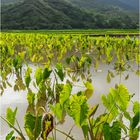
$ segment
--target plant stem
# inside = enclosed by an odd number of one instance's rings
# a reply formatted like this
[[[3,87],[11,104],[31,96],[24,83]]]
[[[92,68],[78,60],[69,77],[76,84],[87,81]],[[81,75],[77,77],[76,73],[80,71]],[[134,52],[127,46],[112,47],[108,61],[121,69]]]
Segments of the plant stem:
[[[16,128],[6,119],[1,116],[0,117],[2,120],[3,120],[9,125],[21,136],[22,140],[26,140],[22,133]]]
[[[45,113],[46,111],[43,107],[39,107],[36,113],[35,125],[34,132],[34,140],[36,140],[37,136],[36,135],[37,128],[38,116],[39,110],[42,109]]]
[[[93,136],[92,125],[89,117],[88,122],[89,120],[89,132],[91,140],[94,140],[94,134]]]
[[[56,128],[54,128],[55,130],[63,134],[72,140],[76,140],[74,138],[70,136],[66,133]]]
[[[75,125],[73,125],[68,134],[69,136],[71,132]],[[69,139],[68,138],[68,136],[67,136],[65,140]]]
[[[22,134],[23,134],[19,124],[16,118],[16,122],[19,129]]]

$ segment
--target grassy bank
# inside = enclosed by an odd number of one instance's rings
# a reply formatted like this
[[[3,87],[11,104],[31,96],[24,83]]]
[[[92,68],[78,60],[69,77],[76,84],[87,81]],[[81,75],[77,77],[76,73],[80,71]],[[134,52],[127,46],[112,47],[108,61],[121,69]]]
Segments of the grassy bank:
[[[1,32],[16,33],[36,33],[51,34],[49,33],[54,34],[79,34],[94,35],[106,35],[104,34],[109,35],[111,34],[116,35],[137,35],[139,34],[139,30],[137,29],[88,29],[86,30],[4,30]]]

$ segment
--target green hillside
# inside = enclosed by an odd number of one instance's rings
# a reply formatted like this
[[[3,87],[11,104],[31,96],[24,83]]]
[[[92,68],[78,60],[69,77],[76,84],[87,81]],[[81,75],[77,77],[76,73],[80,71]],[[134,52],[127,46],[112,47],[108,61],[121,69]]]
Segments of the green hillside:
[[[138,28],[138,23],[137,14],[133,15],[134,14],[129,14],[125,11],[117,7],[112,7],[114,6],[107,8],[106,6],[101,9],[93,8],[89,10],[84,9],[77,4],[81,1],[79,0],[74,0],[75,2],[70,1],[66,0],[23,0],[25,1],[19,0],[6,0],[4,5],[2,3],[1,20],[2,29],[74,29],[105,28]],[[90,4],[91,1],[92,0],[85,1],[81,0],[84,7],[84,3]],[[91,3],[92,7],[94,3]],[[99,2],[95,4],[98,5]]]

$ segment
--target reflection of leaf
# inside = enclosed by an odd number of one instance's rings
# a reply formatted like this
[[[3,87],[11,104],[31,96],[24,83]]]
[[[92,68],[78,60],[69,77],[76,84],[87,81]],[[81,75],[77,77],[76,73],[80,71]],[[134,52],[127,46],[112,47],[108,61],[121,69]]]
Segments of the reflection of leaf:
[[[10,107],[8,109],[7,107],[6,115],[6,119],[14,126],[16,118],[17,108],[13,111],[12,110]],[[11,127],[11,126],[10,125],[10,127]]]

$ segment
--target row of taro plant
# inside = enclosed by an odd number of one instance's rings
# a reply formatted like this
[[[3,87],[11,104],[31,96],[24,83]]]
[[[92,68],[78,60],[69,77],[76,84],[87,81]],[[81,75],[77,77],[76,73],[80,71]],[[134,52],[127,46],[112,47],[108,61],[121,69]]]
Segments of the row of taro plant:
[[[83,139],[88,140],[118,140],[128,138],[132,140],[137,138],[138,140],[139,128],[140,106],[138,102],[133,102],[133,113],[128,112],[128,106],[133,96],[130,94],[125,86],[121,84],[121,78],[125,71],[130,70],[136,72],[139,76],[139,63],[140,59],[139,50],[139,42],[136,38],[132,39],[128,37],[124,39],[120,39],[107,37],[103,38],[95,38],[84,36],[73,36],[69,35],[65,36],[61,35],[53,35],[44,36],[46,35],[22,34],[2,34],[1,48],[2,52],[1,61],[1,77],[2,79],[1,84],[2,92],[4,92],[4,88],[11,85],[8,81],[7,77],[10,73],[16,75],[14,90],[28,90],[27,97],[29,105],[25,117],[25,128],[26,134],[30,140],[43,139],[50,139],[57,140],[56,131],[57,131],[65,135],[67,139],[75,139],[70,132],[68,134],[57,128],[57,126],[64,123],[66,115],[68,115],[73,118],[76,125],[83,130]],[[100,62],[108,64],[113,63],[115,71],[108,71],[107,77],[107,81],[110,82],[111,78],[116,75],[120,75],[120,83],[113,88],[111,88],[107,96],[103,95],[102,99],[104,106],[106,109],[104,113],[95,118],[95,114],[98,109],[99,105],[93,105],[93,107],[89,106],[87,101],[93,95],[94,89],[92,83],[91,75],[93,71],[89,71],[92,66],[97,69]],[[15,110],[8,108],[6,118],[0,117],[5,121],[6,121],[13,130],[7,135],[6,140],[15,139],[14,132],[15,130],[18,134],[20,139],[26,139],[16,118],[17,107]],[[71,93],[75,83],[82,79],[85,89],[74,94]],[[32,70],[27,64],[32,62],[37,65],[34,78],[31,76]],[[131,64],[136,64],[138,66],[138,70],[132,69]],[[130,125],[128,126],[123,122],[124,118],[128,120]],[[23,69],[23,64],[28,66],[24,73]],[[37,92],[29,88],[33,85]],[[128,75],[126,75],[124,79],[128,79]],[[51,139],[49,133],[53,133]],[[17,123],[18,128],[16,128],[15,123]],[[59,62],[63,62],[63,65]]]
[[[119,71],[132,71],[139,75],[139,64],[140,59],[139,48],[139,40],[136,38],[132,38],[128,37],[124,38],[115,38],[107,36],[103,37],[94,38],[89,36],[77,35],[76,36],[72,35],[50,35],[34,34],[28,33],[30,34],[14,33],[1,33],[1,39],[0,43],[1,49],[1,57],[0,55],[2,84],[1,88],[3,93],[5,87],[9,84],[7,78],[8,75],[12,73],[22,73],[23,64],[29,63],[33,63],[43,65],[47,65],[53,67],[53,65],[62,61],[64,66],[69,68],[70,71],[77,71],[77,73],[83,73],[82,76],[85,77],[85,70],[90,67],[97,69],[100,63],[113,64],[116,72],[112,74],[112,71],[109,71],[107,77],[108,81],[110,81],[112,77],[116,75],[120,75]],[[131,64],[136,64],[138,67],[137,69],[132,69]],[[130,76],[125,75],[126,80]]]

